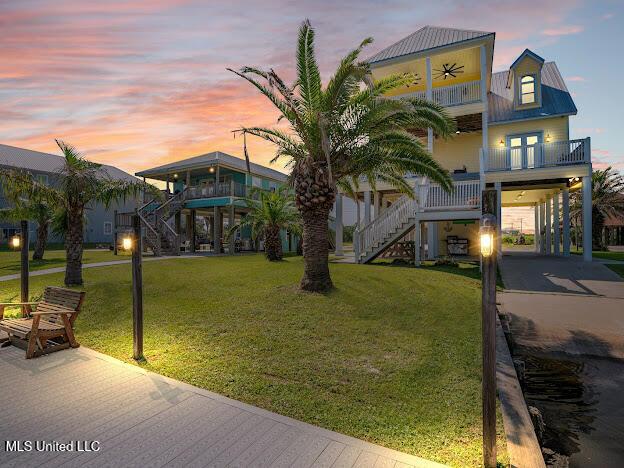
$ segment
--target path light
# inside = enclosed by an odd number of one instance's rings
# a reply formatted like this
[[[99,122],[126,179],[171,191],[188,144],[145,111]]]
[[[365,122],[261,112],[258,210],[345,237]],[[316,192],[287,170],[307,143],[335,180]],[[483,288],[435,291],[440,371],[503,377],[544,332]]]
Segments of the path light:
[[[132,284],[133,306],[133,356],[135,360],[143,360],[143,293],[142,270],[142,249],[141,226],[141,221],[139,216],[136,214],[132,216],[132,232],[126,235],[122,240],[122,249],[132,253]]]
[[[492,255],[494,247],[494,234],[493,215],[484,215],[482,220],[482,224],[480,228],[480,249],[482,257],[489,257]]]
[[[129,236],[125,236],[122,240],[122,249],[126,251],[131,251],[132,249],[133,241],[132,237],[128,235]]]
[[[21,245],[21,237],[18,233],[11,238],[10,243],[11,247],[15,249],[19,249]]]

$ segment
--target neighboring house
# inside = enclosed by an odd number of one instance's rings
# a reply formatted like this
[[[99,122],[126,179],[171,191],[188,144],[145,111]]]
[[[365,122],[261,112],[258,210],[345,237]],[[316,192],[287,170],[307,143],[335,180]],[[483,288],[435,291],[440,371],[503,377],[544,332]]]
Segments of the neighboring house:
[[[58,183],[60,172],[64,164],[64,158],[60,156],[6,145],[0,144],[0,167],[11,169],[16,169],[28,171],[39,181],[54,186]],[[113,203],[107,210],[102,204],[95,204],[88,207],[85,226],[84,241],[90,243],[113,244],[114,210],[129,211],[137,208],[137,201],[133,197],[125,202]],[[114,179],[137,180],[133,176],[115,167],[107,165],[102,165],[102,176]],[[0,245],[18,230],[18,224],[0,222]],[[0,182],[0,207],[10,206],[6,198]],[[49,242],[62,242],[61,238],[50,233]],[[31,240],[33,238],[35,223],[31,223]]]
[[[397,250],[406,251],[401,241],[414,241],[419,248],[415,249],[416,260],[457,253],[478,254],[478,232],[481,215],[481,190],[486,187],[495,188],[499,193],[498,220],[500,224],[502,207],[522,206],[535,208],[536,249],[544,253],[570,255],[569,193],[575,190],[584,190],[585,260],[591,260],[591,158],[589,138],[570,141],[568,119],[578,111],[555,63],[547,62],[528,48],[505,71],[492,73],[495,33],[427,26],[369,58],[374,80],[395,73],[415,72],[417,78],[413,84],[393,93],[395,98],[414,97],[427,98],[444,106],[457,121],[458,133],[446,141],[429,130],[420,134],[433,156],[453,175],[455,189],[449,195],[425,178],[407,177],[415,188],[416,201],[401,195],[389,185],[379,182],[374,193],[366,182],[361,182],[358,199],[364,201],[364,222],[355,243],[357,261],[367,262],[400,246]],[[564,220],[561,230],[558,221],[560,213]]]
[[[146,200],[144,205],[139,211],[143,221],[145,243],[157,255],[178,253],[180,248],[186,251],[203,251],[222,252],[230,249],[224,235],[228,227],[238,222],[248,211],[242,198],[249,194],[252,187],[265,190],[274,190],[287,182],[287,176],[280,172],[251,162],[249,175],[245,160],[217,151],[138,172],[137,177],[165,182],[165,202],[157,202]],[[235,233],[235,251],[252,251],[263,247],[252,242],[250,229]],[[287,232],[282,232],[282,243],[284,251],[296,251],[297,238]],[[118,230],[127,229],[129,219],[121,214],[117,226]]]

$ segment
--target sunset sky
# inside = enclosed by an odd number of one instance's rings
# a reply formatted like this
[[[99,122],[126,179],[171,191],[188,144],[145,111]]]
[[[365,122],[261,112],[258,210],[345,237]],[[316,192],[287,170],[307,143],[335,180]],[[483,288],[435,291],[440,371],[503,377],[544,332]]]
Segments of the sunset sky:
[[[571,119],[571,138],[592,137],[594,167],[614,166],[624,170],[624,148],[620,111],[624,105],[623,66],[621,46],[624,41],[624,3],[620,0],[589,2],[570,0],[478,1],[324,1],[269,0],[261,2],[231,0],[226,2],[174,0],[83,1],[0,0],[0,117],[0,143],[55,153],[54,137],[70,141],[93,160],[115,165],[131,173],[159,164],[215,150],[241,155],[241,139],[234,140],[231,131],[241,125],[273,125],[277,114],[252,87],[225,70],[246,65],[272,67],[289,79],[293,77],[295,38],[300,21],[309,17],[317,31],[317,50],[325,78],[331,73],[340,57],[367,35],[375,38],[367,57],[427,24],[496,32],[494,71],[505,69],[527,46],[547,60],[556,60],[579,109],[579,115]],[[273,156],[271,147],[250,140],[251,159],[264,164]]]

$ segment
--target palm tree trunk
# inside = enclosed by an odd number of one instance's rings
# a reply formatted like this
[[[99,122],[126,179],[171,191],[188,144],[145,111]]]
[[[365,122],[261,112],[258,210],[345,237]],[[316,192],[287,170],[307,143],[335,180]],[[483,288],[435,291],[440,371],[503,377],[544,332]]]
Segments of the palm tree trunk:
[[[35,248],[33,255],[33,260],[42,260],[43,258],[48,236],[48,223],[39,223],[37,229],[37,236]]]
[[[68,227],[66,235],[66,260],[65,285],[70,286],[83,285],[82,270],[83,240],[83,216],[81,211],[69,213]]]
[[[313,292],[325,292],[333,288],[332,282],[329,271],[328,260],[328,248],[329,244],[328,231],[329,208],[322,206],[318,206],[314,209],[302,209],[303,228],[304,275],[301,281],[300,286],[302,290]]]
[[[280,228],[275,226],[271,226],[266,229],[265,236],[265,255],[269,261],[279,261],[283,259],[283,253],[282,244],[280,236]]]

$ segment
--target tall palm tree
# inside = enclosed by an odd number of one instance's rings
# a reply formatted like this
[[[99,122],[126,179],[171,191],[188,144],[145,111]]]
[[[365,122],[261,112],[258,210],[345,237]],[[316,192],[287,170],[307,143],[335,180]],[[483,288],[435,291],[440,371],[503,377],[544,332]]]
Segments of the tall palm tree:
[[[251,228],[251,236],[254,241],[260,237],[264,237],[265,255],[269,261],[279,261],[283,259],[283,252],[280,231],[284,229],[296,234],[301,234],[301,222],[294,198],[287,187],[283,187],[273,192],[252,189],[248,197],[244,198],[244,203],[250,211],[243,217],[239,223],[229,228],[226,237],[231,239],[235,232],[242,228],[247,227]]]
[[[14,206],[0,210],[0,220],[4,220],[16,222],[23,220],[30,220],[37,223],[35,248],[33,254],[32,260],[42,260],[43,258],[48,238],[49,229],[55,213],[54,208],[46,200],[39,197],[29,198],[31,199],[13,198],[10,193],[7,196]]]
[[[606,219],[624,217],[624,177],[610,166],[602,170],[595,170],[592,174],[592,240],[593,248],[597,250],[606,250],[603,233]],[[576,220],[578,226],[578,220],[582,218],[582,193],[576,192],[573,196],[570,210],[572,218]]]
[[[158,192],[154,187],[139,181],[115,180],[110,178],[100,165],[86,159],[72,146],[60,140],[55,140],[65,159],[63,167],[59,173],[59,185],[55,187],[47,186],[36,181],[26,172],[11,170],[0,171],[8,191],[18,196],[35,197],[46,200],[60,208],[65,214],[67,224],[65,234],[66,263],[65,284],[70,286],[83,284],[82,267],[84,224],[85,211],[91,203],[102,203],[108,208],[112,202],[139,195],[144,189],[157,194]]]
[[[412,189],[404,179],[406,172],[429,177],[449,191],[453,185],[450,176],[428,153],[422,141],[414,135],[414,130],[432,128],[438,136],[446,137],[454,133],[454,122],[439,105],[419,99],[391,99],[384,96],[390,91],[413,83],[416,77],[409,73],[389,76],[372,83],[369,64],[359,59],[361,52],[373,40],[368,38],[342,59],[334,74],[323,87],[314,48],[314,30],[307,20],[300,27],[296,54],[297,78],[293,84],[287,85],[275,71],[244,67],[239,71],[230,70],[253,85],[273,103],[289,126],[287,131],[274,128],[253,127],[239,129],[275,144],[277,148],[275,159],[285,157],[291,170],[290,178],[296,194],[296,202],[303,219],[304,274],[300,284],[303,290],[322,292],[333,287],[328,266],[328,216],[334,202],[337,182],[345,178],[374,174],[379,180],[390,184],[403,192],[411,193]]]

